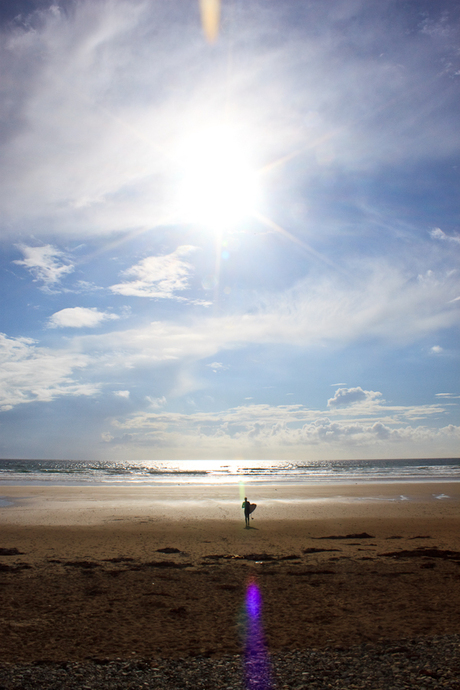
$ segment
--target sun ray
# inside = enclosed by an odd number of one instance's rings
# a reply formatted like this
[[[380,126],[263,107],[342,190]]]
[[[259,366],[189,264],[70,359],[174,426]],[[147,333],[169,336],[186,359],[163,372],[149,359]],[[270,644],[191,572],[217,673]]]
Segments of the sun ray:
[[[269,218],[257,212],[253,215],[259,222],[274,230],[302,248],[306,251],[338,271],[345,273],[345,271],[338,265],[323,254],[314,249],[312,246],[295,236],[278,224]]]

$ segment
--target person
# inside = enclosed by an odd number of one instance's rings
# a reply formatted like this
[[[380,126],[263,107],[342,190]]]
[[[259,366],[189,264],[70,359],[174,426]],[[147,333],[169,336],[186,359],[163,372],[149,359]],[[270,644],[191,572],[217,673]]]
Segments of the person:
[[[243,510],[244,508],[245,522],[245,527],[247,528],[249,527],[250,513],[250,503],[247,499],[247,497],[245,497],[243,502],[242,505]]]

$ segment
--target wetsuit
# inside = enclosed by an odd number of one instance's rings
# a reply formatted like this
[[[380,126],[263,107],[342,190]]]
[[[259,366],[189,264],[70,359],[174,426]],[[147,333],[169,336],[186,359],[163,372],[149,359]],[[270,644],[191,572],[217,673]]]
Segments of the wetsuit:
[[[249,525],[250,507],[250,502],[246,500],[242,502],[242,508],[244,509],[245,521],[247,527]]]

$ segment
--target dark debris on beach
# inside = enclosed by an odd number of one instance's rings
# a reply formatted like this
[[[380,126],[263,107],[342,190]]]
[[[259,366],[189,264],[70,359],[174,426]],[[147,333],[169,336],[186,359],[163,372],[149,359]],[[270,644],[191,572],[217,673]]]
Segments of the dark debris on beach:
[[[230,655],[214,658],[203,656],[176,659],[122,660],[91,659],[84,662],[70,662],[52,663],[45,660],[29,664],[0,664],[0,690],[120,690],[148,688],[154,690],[255,690],[260,687],[264,690],[316,690],[345,689],[400,690],[407,688],[422,690],[441,688],[452,690],[460,690],[460,635],[448,635],[429,638],[406,640],[395,643],[364,644],[349,648],[335,647],[278,653],[270,656],[271,680],[260,683],[256,676],[248,678],[244,668],[244,656]]]

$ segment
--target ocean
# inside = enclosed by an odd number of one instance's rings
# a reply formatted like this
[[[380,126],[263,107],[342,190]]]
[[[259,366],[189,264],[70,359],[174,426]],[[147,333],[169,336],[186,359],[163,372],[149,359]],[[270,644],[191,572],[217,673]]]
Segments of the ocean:
[[[187,460],[179,461],[155,461],[149,460],[127,461],[93,461],[4,459],[0,461],[0,485],[51,485],[72,486],[99,485],[198,485],[229,484],[241,482],[263,484],[284,484],[362,482],[433,482],[460,481],[460,458],[420,459],[404,459],[305,461],[267,460],[248,461]]]

